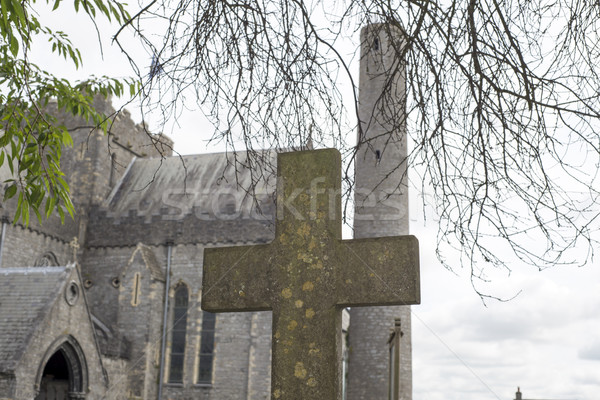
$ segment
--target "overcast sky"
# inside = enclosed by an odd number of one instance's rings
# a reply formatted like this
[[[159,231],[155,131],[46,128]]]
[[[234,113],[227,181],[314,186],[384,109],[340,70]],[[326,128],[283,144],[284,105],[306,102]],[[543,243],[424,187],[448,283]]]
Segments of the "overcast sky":
[[[455,400],[513,399],[518,385],[524,398],[596,400],[600,391],[600,266],[597,261],[582,268],[558,267],[542,272],[514,263],[512,274],[498,274],[485,289],[490,294],[508,298],[520,294],[509,302],[487,301],[487,308],[472,288],[467,271],[457,262],[452,273],[443,268],[435,258],[436,230],[435,211],[427,208],[427,225],[423,221],[420,193],[411,192],[411,232],[420,239],[422,304],[413,307],[413,372],[415,400]],[[69,26],[77,33],[72,39],[81,50],[84,60],[84,70],[76,72],[38,50],[35,59],[41,67],[66,77],[83,77],[87,74],[124,76],[130,74],[127,61],[104,40],[104,59],[100,58],[96,34],[88,20],[63,12],[51,14],[51,23],[55,28]],[[219,151],[204,144],[211,130],[198,111],[183,114],[177,125],[167,127],[167,132],[175,141],[175,149],[183,154]],[[140,64],[150,64],[151,57],[139,49]],[[70,7],[65,2],[61,9]],[[103,31],[105,24],[99,24]]]

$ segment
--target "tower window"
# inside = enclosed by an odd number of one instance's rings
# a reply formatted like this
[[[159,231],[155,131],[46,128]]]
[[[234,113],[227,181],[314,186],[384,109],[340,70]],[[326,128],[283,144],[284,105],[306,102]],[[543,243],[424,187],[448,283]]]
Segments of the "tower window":
[[[171,351],[169,376],[168,383],[183,383],[184,362],[186,339],[187,320],[188,300],[188,290],[186,286],[179,286],[175,292],[175,298],[173,312],[173,323],[172,328]]]
[[[198,377],[197,383],[202,384],[212,384],[213,362],[214,354],[215,332],[216,314],[208,312],[203,312],[202,321],[202,325],[199,360]]]
[[[380,150],[376,150],[375,153],[376,161],[378,164],[381,160],[381,154]]]
[[[374,51],[378,51],[380,48],[380,42],[378,37],[375,37],[373,43],[373,49]]]

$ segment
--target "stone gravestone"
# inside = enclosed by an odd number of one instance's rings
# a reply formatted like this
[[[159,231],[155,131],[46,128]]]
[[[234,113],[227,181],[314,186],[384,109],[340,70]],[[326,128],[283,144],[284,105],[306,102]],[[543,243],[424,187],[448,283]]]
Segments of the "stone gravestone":
[[[296,399],[334,400],[341,399],[342,390],[341,361],[341,310],[348,306],[419,304],[420,298],[418,240],[413,236],[341,240],[341,163],[339,151],[332,149],[323,150],[283,153],[278,156],[277,218],[275,239],[271,244],[206,249],[204,255],[202,309],[211,312],[229,312],[273,310],[271,399]]]

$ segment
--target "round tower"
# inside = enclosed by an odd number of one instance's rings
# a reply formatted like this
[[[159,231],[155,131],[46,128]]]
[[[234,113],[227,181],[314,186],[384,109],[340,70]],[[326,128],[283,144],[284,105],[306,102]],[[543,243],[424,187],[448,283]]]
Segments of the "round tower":
[[[406,83],[404,62],[397,56],[401,51],[403,42],[401,30],[382,24],[373,24],[362,29],[359,86],[359,118],[358,143],[355,164],[355,193],[354,238],[361,238],[406,235],[409,229],[408,212],[408,194],[406,160],[407,154],[406,131]],[[395,319],[401,319],[402,333],[400,344],[400,363],[398,371],[394,372],[400,379],[400,390],[397,399],[412,400],[411,314],[409,305],[392,307],[355,307],[350,310],[348,382],[347,399],[387,400],[389,395],[390,371],[389,365],[390,355],[389,339],[395,325]]]

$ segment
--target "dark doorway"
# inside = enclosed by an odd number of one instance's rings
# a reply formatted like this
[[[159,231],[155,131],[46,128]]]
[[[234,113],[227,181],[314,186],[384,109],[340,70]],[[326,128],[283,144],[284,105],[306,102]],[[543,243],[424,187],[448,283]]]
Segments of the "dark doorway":
[[[58,350],[48,361],[44,369],[40,386],[40,390],[36,400],[69,400],[69,367],[66,359],[62,351]]]
[[[59,345],[52,346],[43,360],[38,371],[37,380],[39,390],[35,400],[78,400],[86,398],[87,385],[87,367],[85,361],[85,357],[83,352],[75,339],[70,336],[58,342]]]

